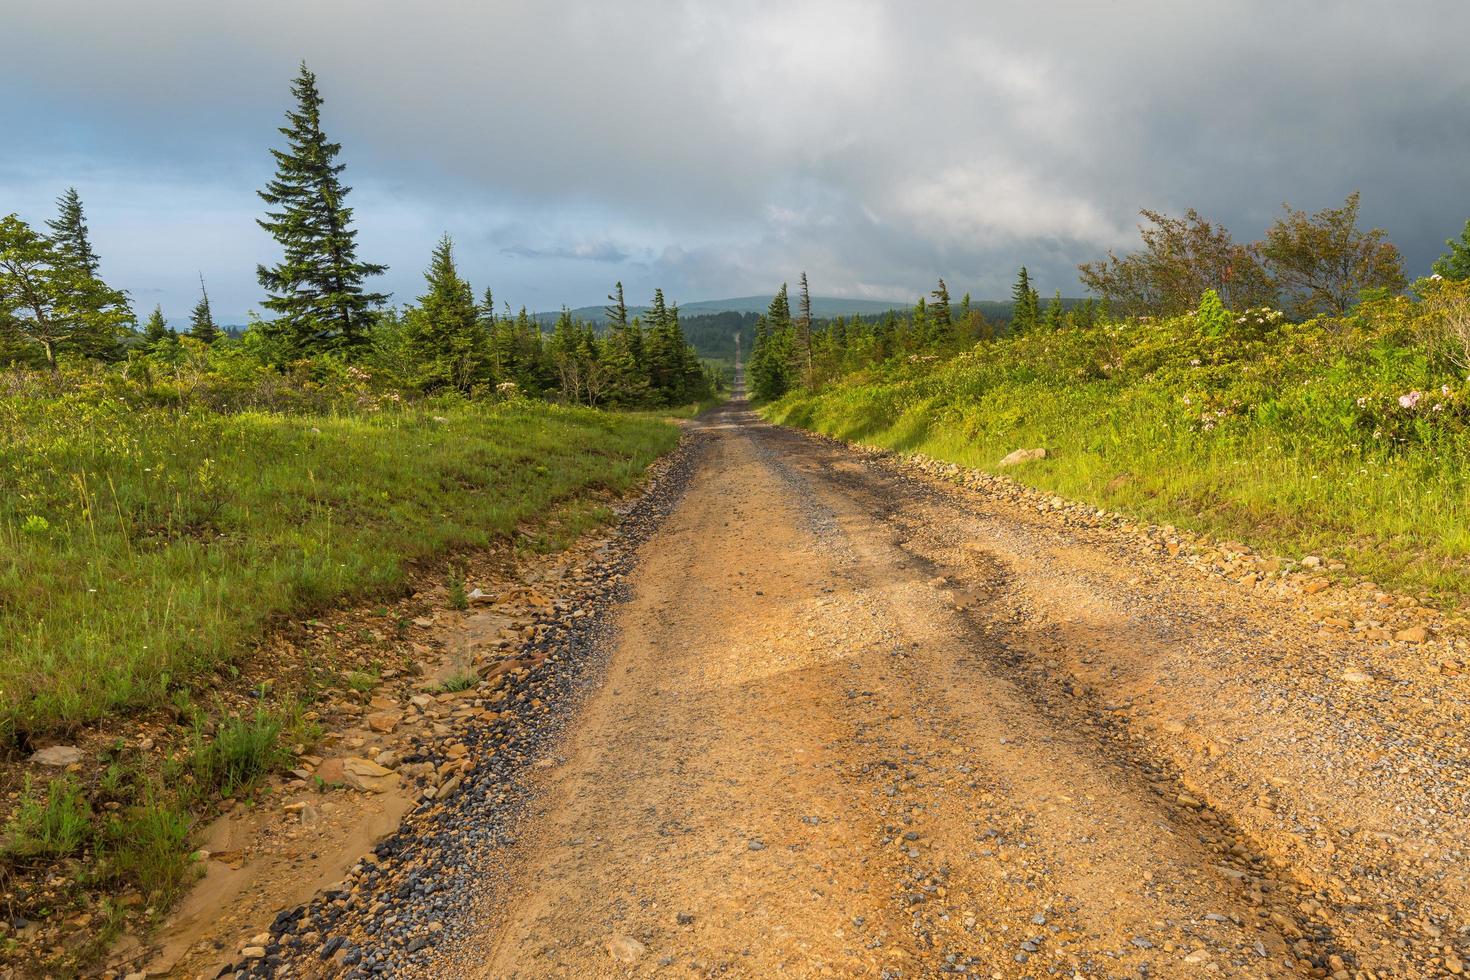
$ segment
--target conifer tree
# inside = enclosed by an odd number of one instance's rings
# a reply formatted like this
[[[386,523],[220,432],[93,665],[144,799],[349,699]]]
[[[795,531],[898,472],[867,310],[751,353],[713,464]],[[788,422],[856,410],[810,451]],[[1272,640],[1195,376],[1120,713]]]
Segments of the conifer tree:
[[[188,335],[206,345],[211,345],[219,339],[221,333],[212,316],[209,300],[201,274],[200,280],[201,288],[201,298],[194,308],[191,315],[191,324]]]
[[[877,360],[881,361],[893,356],[897,349],[898,323],[898,317],[896,311],[890,310],[878,323],[875,327],[874,338],[874,353]]]
[[[792,322],[787,283],[783,284],[769,306],[767,315],[771,331],[785,331],[791,329]]]
[[[284,254],[280,264],[257,267],[258,280],[269,295],[263,305],[278,316],[268,324],[268,332],[284,341],[288,349],[297,354],[310,354],[329,349],[353,350],[365,342],[373,308],[385,302],[387,295],[365,291],[365,279],[386,272],[386,266],[358,261],[356,250],[356,231],[352,226],[352,210],[343,203],[350,190],[339,178],[346,166],[336,162],[341,144],[329,142],[321,129],[321,98],[315,77],[303,63],[291,89],[297,106],[287,113],[288,125],[279,130],[287,138],[287,150],[271,150],[276,162],[276,175],[258,195],[272,209],[258,223],[281,245]]]
[[[51,231],[50,237],[60,254],[77,267],[92,276],[97,275],[99,260],[92,248],[81,199],[75,187],[71,187],[56,201],[58,208],[58,217],[46,222]]]
[[[1020,333],[1035,327],[1039,318],[1039,295],[1032,285],[1027,269],[1022,266],[1012,292],[1012,312],[1010,329],[1012,333]]]
[[[404,327],[406,342],[418,365],[416,384],[427,390],[450,388],[469,394],[475,384],[485,380],[487,337],[481,318],[482,307],[477,306],[471,285],[458,275],[451,237],[446,233],[435,247],[425,276],[427,291],[405,316]]]
[[[807,274],[802,270],[800,277],[800,288],[798,312],[796,323],[796,352],[800,361],[801,375],[804,384],[810,387],[812,379],[813,365],[813,343],[812,330],[813,324],[812,305]]]
[[[169,329],[160,305],[156,305],[154,310],[150,314],[145,324],[144,331],[144,342],[151,349],[168,339],[169,335]]]
[[[1061,329],[1065,323],[1064,310],[1060,290],[1057,290],[1048,306],[1046,313],[1046,324],[1049,329],[1056,330]]]
[[[940,278],[936,289],[931,292],[934,302],[929,305],[928,312],[930,323],[930,334],[933,341],[943,344],[949,343],[953,338],[953,329],[950,298],[946,283]]]
[[[623,284],[619,281],[615,285],[615,292],[607,297],[610,305],[604,308],[605,316],[609,329],[615,332],[628,327],[629,323],[628,309],[625,301]]]
[[[108,360],[120,355],[122,337],[134,321],[124,293],[112,289],[13,213],[0,219],[0,313],[4,314],[6,332],[40,355],[47,367],[59,369],[59,355],[66,352]]]
[[[921,349],[929,344],[931,337],[930,326],[926,299],[921,295],[911,314],[911,330],[910,341],[911,345]]]

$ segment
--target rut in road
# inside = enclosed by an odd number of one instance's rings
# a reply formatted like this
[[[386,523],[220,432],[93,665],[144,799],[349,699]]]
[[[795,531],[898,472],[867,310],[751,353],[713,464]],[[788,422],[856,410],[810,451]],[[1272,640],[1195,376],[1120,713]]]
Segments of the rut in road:
[[[751,976],[1163,976],[1434,975],[1452,947],[1405,937],[1405,918],[1464,898],[1463,884],[1419,881],[1409,866],[1352,865],[1399,896],[1360,894],[1329,856],[1316,868],[1296,844],[1330,836],[1334,805],[1368,821],[1395,801],[1351,794],[1300,759],[1259,759],[1249,743],[1251,668],[1204,658],[1201,630],[1228,633],[1247,645],[1271,642],[1270,629],[1223,598],[1215,604],[1099,550],[877,467],[832,444],[763,425],[735,403],[702,422],[712,440],[684,500],[646,549],[602,688],[587,702],[544,780],[520,843],[507,852],[512,883],[473,915],[479,930],[442,948],[435,974],[521,977],[680,973]],[[1149,717],[1142,705],[1105,703],[1091,690],[1145,691],[1152,683],[1170,697],[1202,699]],[[1222,765],[1220,742],[1181,737],[1178,752],[1158,748],[1159,723],[1193,717],[1201,731],[1240,746]],[[1274,774],[1275,811],[1266,807],[1260,765]],[[1298,719],[1274,703],[1284,731]],[[1296,834],[1270,834],[1283,820]]]

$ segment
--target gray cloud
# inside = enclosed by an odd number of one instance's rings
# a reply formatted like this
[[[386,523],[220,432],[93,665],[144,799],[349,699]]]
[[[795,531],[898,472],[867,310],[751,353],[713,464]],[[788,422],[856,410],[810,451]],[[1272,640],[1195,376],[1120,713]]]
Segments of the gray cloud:
[[[82,190],[109,276],[182,316],[202,270],[220,309],[238,317],[259,301],[252,268],[273,251],[253,222],[295,62],[308,59],[326,92],[328,132],[344,143],[365,256],[393,265],[386,285],[402,300],[418,294],[431,244],[446,230],[456,237],[466,273],[514,304],[541,309],[598,302],[617,277],[640,299],[660,284],[681,300],[767,291],[806,268],[820,293],[913,298],[939,276],[978,296],[1002,296],[1021,261],[1037,271],[1043,289],[1076,290],[1074,264],[1134,239],[1137,208],[1199,209],[1245,238],[1257,238],[1283,201],[1315,210],[1362,189],[1366,219],[1385,228],[1421,272],[1470,213],[1469,65],[1461,54],[1470,8],[1456,0],[1226,0],[1209,6],[1160,0],[1013,5],[883,0],[648,0],[633,4],[374,0],[208,4],[153,0],[107,5],[77,0],[7,0],[0,207],[39,220],[68,183]]]
[[[561,244],[540,248],[520,244],[504,247],[501,254],[521,258],[541,258],[614,263],[623,262],[630,258],[630,251],[610,242],[578,242],[569,244]]]

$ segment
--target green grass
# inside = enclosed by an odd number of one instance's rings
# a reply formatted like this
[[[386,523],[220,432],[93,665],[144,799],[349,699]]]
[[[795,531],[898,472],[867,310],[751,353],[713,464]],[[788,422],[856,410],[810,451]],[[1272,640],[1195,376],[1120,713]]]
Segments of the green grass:
[[[167,702],[172,690],[235,658],[273,621],[350,597],[386,592],[403,583],[406,561],[482,546],[598,488],[625,490],[656,455],[674,446],[678,432],[663,420],[530,403],[410,407],[305,415],[161,407],[104,391],[75,390],[45,395],[14,389],[0,398],[0,722],[17,734],[72,728],[113,712]]]
[[[467,690],[476,686],[480,680],[479,675],[472,671],[466,670],[455,674],[447,678],[434,689],[441,693],[455,693]]]
[[[1392,306],[1346,321],[1244,327],[1228,336],[1204,336],[1189,318],[1048,333],[989,343],[945,361],[888,363],[811,392],[798,392],[763,409],[771,419],[840,437],[992,471],[1003,456],[1017,448],[1046,447],[1050,457],[1003,471],[1032,486],[1149,521],[1237,539],[1272,553],[1336,558],[1378,582],[1457,606],[1470,592],[1470,383],[1425,354]],[[1398,403],[1411,390],[1423,393],[1413,408]]]
[[[192,771],[197,786],[204,790],[217,789],[222,796],[228,797],[251,787],[263,776],[283,766],[291,757],[281,742],[284,719],[261,706],[251,717],[225,719],[219,726],[213,738],[207,739],[196,729],[194,747],[190,754]]]
[[[75,854],[90,837],[91,811],[84,793],[69,775],[51,779],[44,792],[37,791],[29,778],[16,808],[6,829],[5,855],[15,857],[65,857]]]

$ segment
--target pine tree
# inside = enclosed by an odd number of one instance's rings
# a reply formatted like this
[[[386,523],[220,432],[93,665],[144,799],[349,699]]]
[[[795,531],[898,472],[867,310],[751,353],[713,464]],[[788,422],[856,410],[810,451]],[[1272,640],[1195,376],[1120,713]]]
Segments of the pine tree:
[[[1064,312],[1060,289],[1055,294],[1047,308],[1046,315],[1046,324],[1049,329],[1058,330],[1064,326],[1065,322]]]
[[[428,291],[418,299],[418,307],[408,310],[404,322],[406,344],[416,365],[415,384],[429,391],[450,387],[469,394],[477,382],[486,381],[488,338],[481,320],[482,308],[476,304],[471,285],[459,276],[454,258],[452,238],[445,233],[433,251],[429,268],[424,272]],[[493,300],[487,290],[486,301]]]
[[[320,115],[322,101],[314,76],[303,63],[291,89],[298,105],[286,114],[289,124],[279,130],[287,139],[288,150],[271,150],[277,165],[276,175],[258,195],[272,209],[258,223],[283,247],[283,261],[275,266],[258,266],[258,281],[269,294],[263,305],[279,315],[267,326],[293,353],[307,355],[329,349],[354,350],[366,340],[372,308],[386,301],[387,295],[364,291],[364,279],[385,272],[386,266],[358,261],[351,209],[342,204],[351,189],[339,180],[346,165],[335,162],[341,145],[328,141],[322,131]]]
[[[615,285],[615,292],[607,297],[610,305],[604,308],[605,316],[609,329],[615,332],[628,327],[629,323],[628,309],[625,301],[623,284],[619,281]]]
[[[170,335],[168,326],[160,305],[156,305],[154,310],[149,316],[145,324],[144,333],[145,344],[151,349],[168,339]]]
[[[59,369],[59,354],[67,353],[102,359],[116,358],[122,351],[122,338],[134,321],[124,293],[109,287],[23,221],[13,214],[0,218],[0,313],[4,314],[6,333],[15,337],[54,370]]]
[[[1448,279],[1470,280],[1470,221],[1467,222],[1459,239],[1450,239],[1446,243],[1450,250],[1433,264],[1433,272]]]
[[[99,266],[99,260],[92,248],[83,208],[79,195],[75,187],[69,187],[63,196],[57,199],[58,217],[47,222],[51,232],[50,237],[60,254],[77,267],[92,276],[96,276]]]
[[[211,345],[219,339],[221,333],[212,316],[209,300],[201,273],[200,281],[201,287],[201,298],[194,308],[191,315],[191,325],[187,334],[207,346]]]
[[[934,302],[927,308],[930,322],[930,335],[933,342],[947,344],[953,340],[953,327],[951,313],[950,295],[944,280],[940,278],[936,289],[931,292]]]
[[[807,274],[802,270],[800,278],[800,288],[798,314],[796,322],[796,346],[803,382],[807,387],[811,387],[813,368],[813,343],[812,330],[813,324],[812,305]]]
[[[767,316],[770,322],[770,326],[773,331],[788,330],[792,327],[792,320],[789,301],[787,283],[783,284],[769,306]]]
[[[932,339],[926,298],[921,295],[911,314],[911,330],[910,341],[912,346],[921,349],[927,346]]]
[[[1032,285],[1027,269],[1022,266],[1012,292],[1012,312],[1010,329],[1012,333],[1020,333],[1033,328],[1037,325],[1039,317],[1039,295]]]

